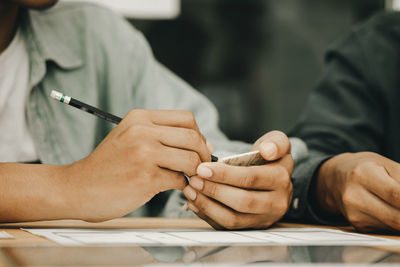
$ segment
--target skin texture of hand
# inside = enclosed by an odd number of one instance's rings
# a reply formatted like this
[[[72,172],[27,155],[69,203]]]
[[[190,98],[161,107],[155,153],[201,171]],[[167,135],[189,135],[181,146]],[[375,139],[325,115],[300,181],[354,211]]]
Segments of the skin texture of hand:
[[[291,174],[293,170],[293,162],[290,152],[290,142],[283,132],[273,131],[260,138],[254,145],[252,150],[259,150],[265,159],[272,162],[262,166],[251,166],[247,167],[231,166],[221,163],[202,163],[197,169],[197,175],[190,179],[190,184],[184,189],[184,193],[188,200],[188,208],[216,229],[261,229],[266,228],[282,218],[288,209],[291,202],[292,192]]]
[[[329,213],[336,214],[343,214],[347,219],[357,230],[365,232],[378,231],[400,231],[400,164],[374,153],[368,152],[362,152],[360,153],[351,153],[341,154],[325,162],[321,167],[318,174],[316,187],[319,206]]]
[[[138,208],[147,202],[157,193],[171,189],[177,189],[181,190],[186,186],[187,182],[182,173],[195,176],[197,167],[202,162],[210,162],[211,155],[205,139],[200,133],[192,113],[185,111],[155,111],[133,110],[108,135],[89,156],[75,163],[65,166],[34,165],[24,164],[0,164],[0,222],[63,219],[81,219],[86,221],[97,222],[120,217]]]
[[[105,220],[122,216],[140,207],[160,192],[172,189],[183,189],[187,183],[182,173],[190,176],[195,175],[197,166],[202,162],[210,161],[211,155],[204,138],[200,133],[192,113],[184,111],[156,111],[134,110],[129,113],[121,122],[103,141],[90,156],[72,165],[69,171],[73,173],[71,177],[71,184],[76,188],[81,188],[77,196],[79,208],[83,213],[79,217],[92,221]]]

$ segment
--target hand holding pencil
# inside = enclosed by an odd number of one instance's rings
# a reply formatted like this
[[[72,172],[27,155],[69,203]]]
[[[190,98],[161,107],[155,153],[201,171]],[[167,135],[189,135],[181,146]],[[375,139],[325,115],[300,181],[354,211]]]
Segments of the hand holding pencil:
[[[89,156],[71,165],[67,171],[67,176],[72,181],[68,184],[75,185],[71,193],[75,195],[75,202],[70,204],[76,206],[81,213],[77,217],[87,221],[101,221],[120,217],[138,208],[147,202],[154,196],[160,192],[172,189],[178,189],[183,190],[187,183],[182,172],[190,176],[195,175],[197,166],[202,162],[211,162],[211,155],[205,139],[200,132],[192,113],[185,111],[164,111],[134,110],[128,113]],[[71,97],[63,100],[71,102]],[[89,218],[85,216],[91,214]]]

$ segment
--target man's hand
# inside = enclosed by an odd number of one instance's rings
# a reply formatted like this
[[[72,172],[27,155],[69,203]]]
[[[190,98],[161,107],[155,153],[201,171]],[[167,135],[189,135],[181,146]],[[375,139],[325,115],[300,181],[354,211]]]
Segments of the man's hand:
[[[377,154],[369,152],[362,152],[353,154],[348,153],[339,155],[329,160],[322,165],[318,173],[316,189],[320,207],[329,212],[335,214],[342,213],[354,227],[361,231],[367,232],[379,230],[388,231],[400,231],[400,165],[397,163]]]
[[[70,191],[74,199],[71,204],[75,204],[75,210],[80,212],[73,217],[89,221],[101,221],[122,216],[138,208],[147,202],[157,193],[171,189],[183,189],[187,183],[182,173],[190,176],[195,175],[197,166],[202,162],[210,161],[211,153],[208,149],[206,141],[200,132],[193,116],[190,112],[182,111],[156,111],[134,110],[129,113],[121,122],[101,143],[94,152],[84,159],[72,165],[67,169],[68,181],[65,189]]]
[[[254,145],[252,150],[259,150],[264,158],[271,162],[265,165],[245,167],[231,166],[221,163],[203,163],[197,169],[197,176],[190,178],[190,185],[184,189],[184,193],[188,200],[188,208],[217,229],[242,229],[246,228],[257,229],[265,228],[282,218],[288,209],[292,196],[291,174],[293,169],[293,162],[290,152],[290,142],[284,133],[273,131],[260,138]]]

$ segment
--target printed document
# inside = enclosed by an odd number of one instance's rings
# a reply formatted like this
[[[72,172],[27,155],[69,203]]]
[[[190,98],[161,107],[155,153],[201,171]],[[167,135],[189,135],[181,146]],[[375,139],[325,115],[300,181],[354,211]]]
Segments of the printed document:
[[[33,234],[45,237],[61,245],[71,246],[122,245],[161,246],[192,246],[215,245],[228,245],[230,246],[245,245],[337,245],[386,246],[391,245],[400,245],[400,240],[395,240],[368,235],[353,233],[337,230],[318,228],[280,228],[260,231],[224,231],[189,229],[182,230],[166,229],[151,230],[111,229],[23,229]]]

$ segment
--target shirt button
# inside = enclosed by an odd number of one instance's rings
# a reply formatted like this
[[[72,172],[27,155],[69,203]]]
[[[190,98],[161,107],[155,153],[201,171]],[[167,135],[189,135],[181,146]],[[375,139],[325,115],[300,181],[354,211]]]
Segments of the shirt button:
[[[294,210],[298,210],[299,206],[299,198],[295,198],[293,201],[293,202],[292,206]]]

